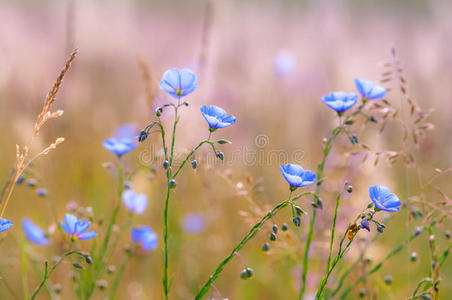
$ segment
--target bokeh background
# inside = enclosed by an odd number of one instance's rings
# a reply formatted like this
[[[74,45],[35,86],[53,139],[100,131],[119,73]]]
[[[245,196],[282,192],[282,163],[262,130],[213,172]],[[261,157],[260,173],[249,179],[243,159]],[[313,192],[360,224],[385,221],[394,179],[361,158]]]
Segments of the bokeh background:
[[[404,70],[410,97],[423,107],[435,109],[430,121],[437,127],[424,139],[417,156],[422,175],[427,178],[438,168],[444,169],[451,165],[452,59],[450,48],[452,41],[452,3],[448,1],[401,0],[397,1],[197,1],[96,1],[76,0],[54,1],[7,1],[0,2],[0,180],[4,183],[15,160],[15,144],[23,145],[29,138],[36,115],[40,112],[46,94],[71,51],[77,47],[79,53],[63,84],[53,108],[65,110],[64,116],[46,124],[33,148],[42,149],[59,137],[67,139],[58,148],[36,162],[26,175],[48,190],[48,197],[38,197],[33,188],[19,185],[5,215],[17,225],[1,237],[0,291],[2,299],[21,298],[20,254],[21,218],[28,217],[51,232],[54,228],[53,207],[60,219],[74,203],[81,208],[92,207],[94,221],[108,217],[116,200],[115,175],[104,163],[116,160],[101,144],[120,124],[131,123],[141,128],[153,121],[154,107],[173,100],[157,89],[162,72],[172,67],[190,67],[199,75],[199,88],[186,99],[191,105],[183,109],[176,145],[177,152],[186,153],[209,134],[198,108],[203,104],[217,104],[236,116],[239,121],[233,126],[215,133],[214,137],[230,139],[233,144],[221,146],[227,159],[221,165],[206,151],[199,155],[200,167],[195,171],[186,167],[171,200],[170,273],[173,277],[172,297],[176,299],[190,299],[257,217],[288,196],[287,186],[279,172],[279,163],[293,162],[313,171],[321,158],[322,140],[337,123],[336,115],[320,101],[322,95],[335,90],[355,91],[353,79],[359,77],[378,80],[382,72],[381,61],[391,61],[391,49],[395,48]],[[300,230],[293,228],[274,243],[269,254],[260,250],[271,228],[267,226],[226,268],[209,295],[233,299],[294,299],[300,284],[300,263],[309,215]],[[323,272],[334,197],[347,179],[354,187],[354,193],[345,199],[339,217],[338,231],[342,233],[351,218],[368,204],[367,187],[376,183],[386,185],[398,193],[402,201],[417,192],[415,172],[401,164],[361,164],[361,159],[349,154],[355,149],[343,138],[327,166],[328,185],[312,251],[312,268],[308,280],[309,293],[314,292]],[[130,170],[139,170],[132,181],[132,188],[149,196],[149,207],[145,214],[134,218],[134,224],[148,224],[161,236],[163,199],[166,187],[159,156],[158,134],[154,135],[125,158]],[[429,267],[427,240],[426,235],[405,249],[369,280],[373,291],[381,299],[403,299],[410,295],[420,278],[427,276]],[[157,249],[134,256],[127,265],[117,299],[161,299],[162,243]],[[418,224],[409,220],[407,210],[401,212],[367,255],[377,261],[408,236]],[[68,240],[56,231],[49,247],[26,245],[31,261],[28,266],[28,283],[30,290],[39,282],[33,264],[41,270],[43,261],[61,253]],[[374,149],[400,150],[404,147],[397,126],[381,135],[376,124],[359,137]],[[63,285],[61,299],[75,299],[70,273],[73,269],[68,263],[54,274],[50,281]],[[283,77],[275,71],[275,56],[285,50],[293,60],[293,70]],[[183,229],[184,216],[201,213],[204,223],[200,232],[190,233]],[[443,267],[442,299],[452,292],[450,262]],[[245,265],[253,268],[256,274],[252,280],[241,280],[238,275]],[[391,92],[387,98],[398,110],[403,103],[399,93]],[[290,212],[285,212],[275,218],[276,223],[290,222]],[[118,266],[122,262],[124,254],[119,250],[110,264]],[[419,252],[420,260],[411,264],[408,256],[414,251]],[[393,275],[394,283],[388,286],[383,283],[384,275]],[[350,253],[350,259],[359,255],[360,241]],[[106,294],[99,289],[92,298],[103,300]],[[446,175],[442,180],[445,192],[451,192]],[[131,245],[129,235],[123,235],[121,245]],[[360,275],[358,267],[350,276],[348,284]],[[169,127],[173,116],[166,112],[163,118]],[[89,250],[91,241],[78,243],[80,248]],[[150,78],[143,81],[143,70],[148,70]],[[155,168],[155,175],[139,164]],[[300,204],[310,213],[308,200]],[[349,297],[357,298],[358,286]],[[127,215],[123,206],[120,217]],[[49,297],[42,290],[41,299]],[[105,230],[96,224],[97,231]]]

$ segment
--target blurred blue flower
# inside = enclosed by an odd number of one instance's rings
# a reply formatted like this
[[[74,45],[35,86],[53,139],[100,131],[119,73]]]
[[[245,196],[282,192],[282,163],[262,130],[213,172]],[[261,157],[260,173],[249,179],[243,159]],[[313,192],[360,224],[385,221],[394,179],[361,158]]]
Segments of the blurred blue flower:
[[[137,142],[138,130],[134,125],[130,124],[126,124],[117,128],[115,131],[114,137],[105,140],[103,143],[104,148],[109,151],[115,154],[119,157],[129,152],[134,150],[137,146]]]
[[[399,199],[396,195],[391,193],[387,187],[379,185],[374,185],[369,188],[369,194],[371,199],[375,205],[375,207],[381,210],[389,212],[395,212],[399,210],[401,205],[401,201]]]
[[[135,243],[139,243],[142,249],[146,250],[147,251],[156,249],[158,244],[158,237],[156,233],[148,226],[142,226],[140,227],[132,228],[131,231],[131,237],[133,242]]]
[[[43,197],[47,196],[47,189],[43,188],[40,188],[36,189],[36,194],[41,197]]]
[[[358,95],[355,93],[346,93],[341,91],[339,92],[332,92],[327,95],[322,97],[322,101],[328,106],[334,110],[339,114],[341,114],[355,105],[358,99]]]
[[[178,99],[182,97],[186,96],[194,91],[198,87],[197,77],[191,70],[186,68],[179,70],[177,68],[173,68],[168,70],[164,73],[159,85],[161,89],[169,94],[174,98]]]
[[[136,214],[142,214],[145,210],[146,209],[148,200],[146,195],[144,194],[136,194],[134,190],[128,189],[129,190],[125,190],[122,194],[122,200],[125,206],[126,206],[128,210]]]
[[[310,185],[314,182],[316,178],[316,174],[309,170],[304,171],[301,166],[293,164],[287,164],[286,166],[280,165],[280,171],[283,176],[290,185],[291,189],[295,189],[299,187],[304,187]]]
[[[1,218],[0,219],[0,232],[6,231],[7,230],[13,226],[13,223],[9,220]]]
[[[357,89],[364,99],[373,100],[381,98],[386,94],[386,90],[384,87],[374,84],[371,80],[367,80],[358,78],[355,78],[354,81]]]
[[[45,246],[50,244],[50,241],[42,230],[29,219],[26,218],[22,220],[22,226],[27,240],[35,244]]]
[[[232,115],[227,116],[227,114],[225,110],[221,108],[214,105],[207,107],[206,105],[202,105],[200,109],[203,116],[207,122],[209,126],[211,131],[215,131],[216,129],[228,127],[236,122],[236,118]]]
[[[370,226],[369,222],[367,218],[363,218],[360,223],[360,228],[367,230],[369,233],[370,231]]]
[[[66,214],[64,218],[64,221],[61,221],[61,223],[62,227],[67,234],[71,236],[72,240],[85,240],[93,238],[97,236],[98,235],[95,231],[86,232],[86,230],[90,227],[91,223],[89,221],[85,220],[78,220],[77,217],[71,214]]]
[[[277,75],[281,77],[286,77],[292,74],[295,70],[295,59],[291,52],[290,52],[286,50],[280,50],[275,56],[273,64],[274,66],[274,70]]]
[[[191,233],[197,233],[201,231],[205,228],[205,220],[203,214],[194,213],[192,214],[188,214],[183,220],[183,227],[186,232]]]

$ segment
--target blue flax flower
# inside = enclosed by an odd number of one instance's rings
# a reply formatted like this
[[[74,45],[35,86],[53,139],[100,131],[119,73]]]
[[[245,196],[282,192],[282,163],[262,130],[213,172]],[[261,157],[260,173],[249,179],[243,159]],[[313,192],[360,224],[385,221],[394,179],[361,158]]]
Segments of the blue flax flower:
[[[145,210],[146,209],[148,200],[146,195],[144,194],[136,194],[134,190],[128,189],[129,190],[125,190],[122,194],[122,200],[125,206],[126,206],[128,210],[136,214],[142,214]]]
[[[139,227],[133,228],[131,230],[131,237],[133,242],[135,243],[139,243],[142,249],[146,250],[147,251],[156,249],[156,248],[158,244],[158,237],[156,233],[148,226],[143,226]]]
[[[135,126],[130,124],[126,124],[117,128],[113,137],[105,140],[103,143],[104,148],[120,157],[125,154],[134,150],[137,146],[137,141],[138,131]]]
[[[373,100],[382,98],[386,93],[386,89],[384,87],[374,84],[371,80],[367,80],[358,78],[355,78],[354,80],[357,89],[364,99]]]
[[[183,220],[183,227],[186,232],[191,233],[197,233],[201,231],[205,228],[205,222],[204,218],[202,214],[194,213],[192,214],[188,214]]]
[[[221,108],[214,105],[207,107],[206,105],[202,105],[200,109],[203,116],[207,122],[210,128],[210,131],[215,131],[216,129],[228,127],[236,122],[236,120],[235,116],[231,115],[227,116],[227,114],[225,110]]]
[[[26,218],[22,220],[22,226],[27,240],[35,244],[45,246],[50,244],[50,240],[49,239],[41,228],[36,225],[29,219]]]
[[[283,176],[289,184],[292,190],[293,190],[299,187],[304,187],[310,185],[314,182],[316,178],[316,174],[309,170],[304,170],[301,166],[293,164],[288,164],[285,166],[281,165],[280,170]]]
[[[97,236],[98,235],[95,231],[86,232],[86,230],[90,227],[91,223],[89,221],[85,220],[78,220],[77,217],[71,214],[66,214],[64,218],[64,221],[61,221],[62,228],[63,228],[65,232],[71,236],[72,240],[85,240],[93,238]]]
[[[13,223],[9,220],[1,218],[0,219],[0,232],[6,231],[7,230],[13,226]]]
[[[168,70],[164,73],[159,85],[161,89],[169,94],[174,98],[179,99],[193,92],[198,86],[197,77],[191,70],[186,68],[179,70],[177,68],[173,68]]]
[[[369,188],[369,194],[371,199],[375,205],[375,207],[381,210],[389,212],[395,212],[399,210],[401,205],[401,201],[399,199],[396,195],[391,193],[387,187],[379,185],[374,185]]]
[[[346,93],[341,91],[339,92],[334,92],[330,93],[326,96],[322,96],[322,101],[328,106],[334,110],[340,115],[355,105],[358,99],[358,95],[355,93]]]

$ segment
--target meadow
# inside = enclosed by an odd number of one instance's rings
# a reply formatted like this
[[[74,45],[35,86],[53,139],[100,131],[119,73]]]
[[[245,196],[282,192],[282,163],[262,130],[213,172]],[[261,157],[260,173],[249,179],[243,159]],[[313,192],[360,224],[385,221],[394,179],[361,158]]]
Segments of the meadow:
[[[181,1],[20,1],[0,2],[0,141],[2,145],[0,160],[0,299],[427,299],[448,299],[451,292],[451,238],[451,122],[452,57],[450,53],[452,5],[447,1],[234,1],[207,0]]]

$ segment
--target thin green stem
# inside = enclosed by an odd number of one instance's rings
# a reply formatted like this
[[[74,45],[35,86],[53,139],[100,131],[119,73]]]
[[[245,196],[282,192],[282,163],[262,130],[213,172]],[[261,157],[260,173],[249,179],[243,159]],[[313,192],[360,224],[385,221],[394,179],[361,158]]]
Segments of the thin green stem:
[[[48,279],[56,268],[57,268],[64,259],[65,258],[73,254],[77,254],[82,257],[84,257],[84,256],[80,251],[76,250],[72,250],[65,253],[54,263],[50,269],[49,268],[47,260],[45,263],[44,274],[43,278],[38,286],[35,290],[30,299],[30,300],[34,300],[37,295],[42,287],[45,285]]]
[[[327,266],[326,270],[328,273],[329,267],[330,269],[330,264],[332,256],[333,247],[336,224],[337,217],[339,204],[341,196],[341,193],[339,193],[336,200],[336,204],[334,212],[333,224],[332,227],[330,243],[328,260],[327,261]]]
[[[169,288],[168,283],[168,209],[170,194],[170,188],[168,184],[166,198],[165,197],[164,218],[164,227],[163,231],[164,241],[164,266],[163,281],[163,285],[165,297],[165,299],[168,299]]]
[[[305,192],[291,199],[282,202],[277,205],[249,230],[249,231],[236,246],[235,246],[227,257],[221,261],[214,272],[209,278],[197,294],[195,298],[197,300],[201,299],[209,290],[213,283],[218,277],[223,270],[226,265],[227,265],[237,252],[241,250],[249,240],[253,238],[257,233],[260,228],[264,225],[266,221],[270,219],[275,215],[282,209],[288,206],[293,201],[295,201],[306,195],[313,195],[313,192]]]
[[[201,141],[185,158],[181,163],[176,171],[172,176],[172,178],[176,178],[176,177],[179,173],[183,167],[193,154],[203,145],[207,143],[207,144],[211,145],[212,148],[215,153],[216,153],[216,149],[214,143],[208,140],[203,140],[205,141]]]

